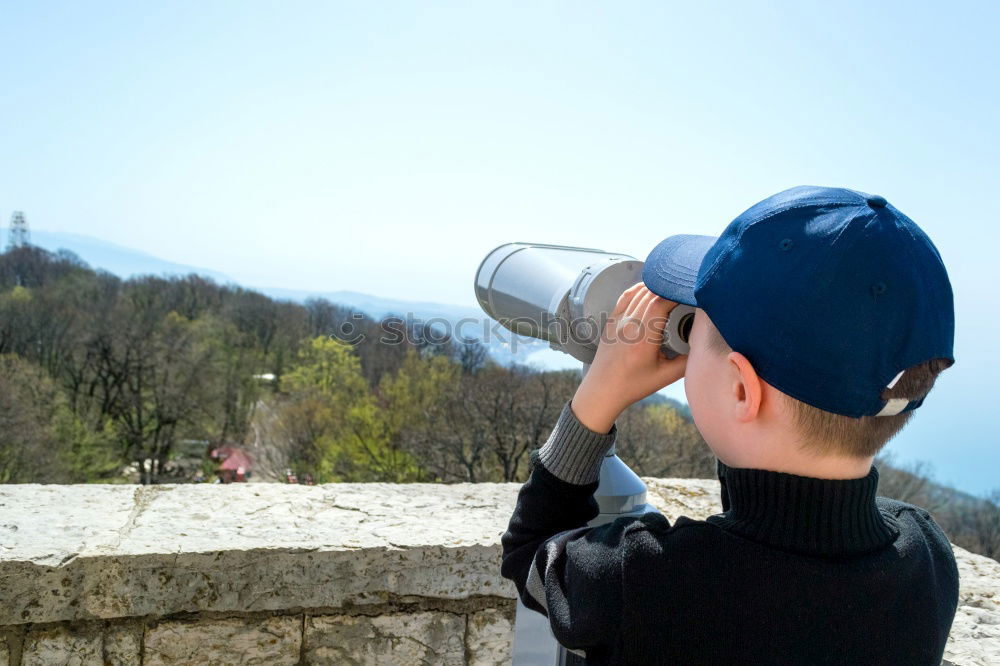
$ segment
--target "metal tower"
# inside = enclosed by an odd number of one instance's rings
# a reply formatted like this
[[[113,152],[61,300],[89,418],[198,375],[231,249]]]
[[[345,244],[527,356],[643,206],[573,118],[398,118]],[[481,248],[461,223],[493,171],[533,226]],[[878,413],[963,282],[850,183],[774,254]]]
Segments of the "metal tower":
[[[27,222],[22,211],[14,211],[12,215],[8,235],[7,251],[28,245],[30,241],[30,234]]]

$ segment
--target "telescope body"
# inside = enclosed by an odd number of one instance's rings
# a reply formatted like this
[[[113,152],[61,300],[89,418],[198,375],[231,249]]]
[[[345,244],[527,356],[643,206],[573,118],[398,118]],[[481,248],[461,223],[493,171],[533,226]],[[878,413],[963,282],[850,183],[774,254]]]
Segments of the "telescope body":
[[[593,360],[604,324],[622,292],[641,280],[643,262],[625,254],[585,248],[525,243],[510,243],[498,247],[488,254],[477,271],[475,285],[477,300],[487,314],[513,333],[548,341],[553,349],[566,352],[585,364]]]
[[[645,513],[658,511],[646,501],[646,487],[643,481],[617,456],[613,447],[606,455],[602,463],[598,488],[593,495],[601,512],[587,524],[592,527],[602,525],[623,517],[637,517]],[[529,608],[518,598],[516,604],[516,618],[512,649],[512,666],[571,666],[584,663],[583,659],[574,653],[568,651],[556,641],[547,617]]]

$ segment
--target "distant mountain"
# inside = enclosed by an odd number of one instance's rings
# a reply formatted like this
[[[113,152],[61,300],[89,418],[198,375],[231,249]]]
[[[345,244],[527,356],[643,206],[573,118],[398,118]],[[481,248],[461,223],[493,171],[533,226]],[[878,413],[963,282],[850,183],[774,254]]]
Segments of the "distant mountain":
[[[437,324],[456,336],[472,337],[485,343],[492,357],[499,363],[532,363],[547,369],[559,369],[565,367],[579,367],[578,363],[561,353],[549,350],[547,343],[537,340],[520,338],[512,351],[509,341],[512,335],[487,317],[478,308],[431,302],[405,301],[380,297],[348,290],[323,292],[241,285],[277,299],[303,302],[312,298],[321,298],[354,309],[377,319],[390,315]],[[167,261],[146,253],[88,236],[72,233],[31,230],[31,243],[53,253],[66,248],[95,269],[102,269],[123,278],[141,275],[179,275],[198,274],[223,284],[240,284],[226,275],[214,270]],[[2,232],[0,239],[6,242],[7,234]]]
[[[344,290],[324,292],[266,287],[252,287],[273,298],[301,302],[313,298],[324,298],[332,302],[351,307],[377,318],[392,315],[404,317],[409,313],[421,313],[422,318],[428,319],[427,313],[434,313],[430,316],[442,318],[454,323],[464,318],[480,319],[484,316],[480,309],[472,307],[431,302],[405,301],[380,297],[357,292]]]
[[[102,269],[123,278],[141,275],[179,275],[198,274],[223,284],[238,284],[236,280],[218,271],[164,260],[153,255],[81,234],[32,230],[30,243],[53,253],[63,249],[71,251],[92,267]],[[440,317],[454,323],[464,318],[480,319],[484,313],[473,307],[427,302],[411,302],[379,297],[352,291],[337,291],[323,292],[241,285],[277,299],[301,302],[313,298],[324,298],[332,302],[351,307],[377,318],[392,314],[405,317],[409,312],[424,319]],[[5,243],[8,230],[3,229],[0,237]]]
[[[139,275],[184,275],[195,273],[224,284],[234,282],[231,278],[217,271],[167,261],[146,253],[88,236],[72,233],[31,230],[31,244],[53,252],[63,249],[71,251],[91,266],[102,269],[123,278]],[[0,236],[6,245],[7,234],[6,230]]]

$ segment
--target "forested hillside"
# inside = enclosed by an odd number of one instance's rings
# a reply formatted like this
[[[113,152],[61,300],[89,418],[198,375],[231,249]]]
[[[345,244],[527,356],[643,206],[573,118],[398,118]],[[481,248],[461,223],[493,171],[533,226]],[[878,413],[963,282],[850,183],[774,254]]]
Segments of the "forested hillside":
[[[540,446],[579,378],[576,372],[545,372],[493,363],[479,341],[450,339],[446,334],[400,318],[376,320],[324,300],[281,302],[239,287],[220,285],[200,277],[122,279],[90,269],[73,255],[26,246],[0,255],[0,481],[82,482],[116,480],[122,467],[134,462],[145,484],[161,481],[179,442],[252,444],[262,473],[278,478],[285,469],[323,481],[507,481],[525,478],[530,450]],[[655,402],[633,408],[623,419],[622,452],[638,472],[651,475],[711,476],[715,465],[689,418],[669,403]]]
[[[375,319],[325,300],[281,301],[233,285],[222,286],[200,276],[121,278],[91,269],[72,254],[25,246],[0,254],[0,482],[123,482],[123,470],[136,470],[142,483],[186,480],[171,474],[171,461],[192,449],[210,472],[209,450],[223,444],[235,444],[253,452],[256,475],[278,481],[286,470],[321,481],[516,481],[526,479],[530,451],[541,445],[579,379],[577,371],[548,372],[494,363],[478,340],[458,340],[406,318]],[[639,475],[714,478],[715,462],[685,410],[668,401],[652,399],[630,408],[619,421],[619,454]],[[974,498],[931,483],[920,467],[904,469],[882,460],[882,493],[930,508],[955,543],[996,558],[1000,552],[1000,513],[996,501]]]

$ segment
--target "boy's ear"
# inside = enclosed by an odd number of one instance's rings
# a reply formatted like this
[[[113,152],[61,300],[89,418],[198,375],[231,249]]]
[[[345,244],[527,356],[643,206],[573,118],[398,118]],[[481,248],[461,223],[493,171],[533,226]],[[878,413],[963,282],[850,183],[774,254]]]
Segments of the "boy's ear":
[[[730,363],[733,396],[735,400],[737,419],[742,422],[749,422],[757,418],[760,409],[763,389],[761,380],[747,358],[740,353],[735,351],[728,354],[727,359]]]

